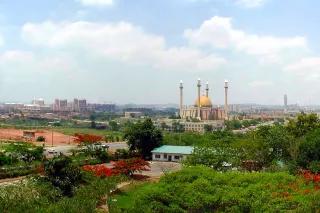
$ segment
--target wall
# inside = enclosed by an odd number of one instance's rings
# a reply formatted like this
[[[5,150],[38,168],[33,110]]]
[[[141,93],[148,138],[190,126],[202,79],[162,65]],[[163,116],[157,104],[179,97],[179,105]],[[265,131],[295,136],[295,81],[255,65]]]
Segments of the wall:
[[[187,155],[179,154],[172,154],[156,153],[152,153],[152,160],[155,161],[169,161],[169,156],[171,156],[171,162],[178,162],[187,158]],[[160,158],[156,158],[156,155],[160,155]],[[179,159],[175,159],[175,156],[179,156]],[[165,156],[165,155],[167,155],[166,159]]]

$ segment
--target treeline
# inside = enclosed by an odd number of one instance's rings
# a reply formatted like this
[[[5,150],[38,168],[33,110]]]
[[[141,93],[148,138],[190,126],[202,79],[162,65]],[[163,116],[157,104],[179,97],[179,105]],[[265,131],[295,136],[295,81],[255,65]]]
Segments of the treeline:
[[[297,171],[298,168],[309,169],[314,172],[320,172],[320,121],[316,114],[299,114],[296,118],[291,120],[285,125],[278,124],[267,126],[262,126],[245,134],[234,134],[228,130],[202,134],[192,133],[170,133],[164,134],[164,144],[177,145],[190,145],[195,146],[194,152],[188,160],[186,164],[193,165],[204,165],[218,169],[223,169],[231,163],[231,167],[239,167],[246,162],[251,162],[259,168],[275,168],[279,169],[279,167],[292,171]]]

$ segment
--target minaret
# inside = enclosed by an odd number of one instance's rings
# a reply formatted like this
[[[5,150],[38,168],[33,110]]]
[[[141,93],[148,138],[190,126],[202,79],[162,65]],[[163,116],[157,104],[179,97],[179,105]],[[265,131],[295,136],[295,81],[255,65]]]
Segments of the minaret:
[[[225,102],[224,106],[225,116],[225,120],[228,120],[228,82],[229,81],[225,80],[225,86],[224,84],[225,92]]]
[[[180,88],[179,86],[180,90],[180,118],[182,118],[183,108],[183,82],[181,79],[180,84]]]
[[[199,120],[201,120],[201,117],[200,112],[201,114],[200,109],[200,97],[201,85],[201,81],[199,77],[197,85],[198,89],[198,104],[197,115]]]
[[[207,81],[206,86],[206,97],[209,97],[209,83]]]

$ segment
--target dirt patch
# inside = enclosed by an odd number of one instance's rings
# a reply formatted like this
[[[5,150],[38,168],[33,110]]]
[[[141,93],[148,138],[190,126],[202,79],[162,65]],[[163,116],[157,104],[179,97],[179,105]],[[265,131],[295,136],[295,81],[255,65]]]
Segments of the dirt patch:
[[[26,130],[12,129],[0,129],[0,139],[5,140],[22,141],[33,142],[38,144],[42,144],[42,142],[36,142],[36,138],[42,135],[45,139],[45,145],[50,147],[53,143],[54,146],[76,144],[75,139],[75,137],[66,135],[58,132],[53,132],[49,130],[32,130],[35,132],[35,136],[36,137],[32,138],[23,137],[23,131],[25,131]]]

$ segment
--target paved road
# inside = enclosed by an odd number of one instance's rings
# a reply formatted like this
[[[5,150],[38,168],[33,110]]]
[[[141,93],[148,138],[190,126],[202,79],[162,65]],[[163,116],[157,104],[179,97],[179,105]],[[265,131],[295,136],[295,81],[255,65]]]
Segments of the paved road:
[[[49,147],[45,147],[45,152],[44,152],[46,156],[49,156],[54,154],[54,153],[58,154],[61,153],[65,155],[71,152],[72,149],[78,149],[80,148],[76,145],[59,145],[61,146]],[[117,149],[127,149],[128,147],[126,143],[127,142],[113,142],[109,143],[100,143],[109,147],[109,151],[115,152]]]

